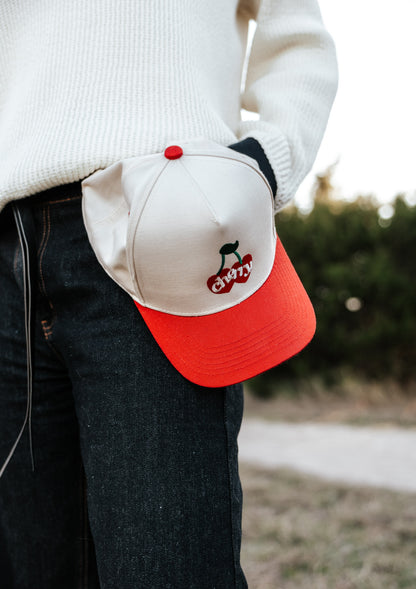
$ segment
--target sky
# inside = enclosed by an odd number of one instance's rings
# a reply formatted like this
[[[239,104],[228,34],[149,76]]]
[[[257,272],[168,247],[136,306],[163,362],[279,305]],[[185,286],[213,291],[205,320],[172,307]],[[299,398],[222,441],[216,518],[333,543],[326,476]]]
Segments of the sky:
[[[416,66],[416,0],[348,0],[319,0],[323,21],[336,43],[339,72],[339,88],[330,116],[326,132],[312,169],[299,188],[295,200],[300,207],[306,210],[312,205],[310,195],[315,176],[339,159],[333,178],[337,196],[351,200],[360,194],[374,194],[381,204],[391,202],[398,193],[405,193],[410,204],[416,204]],[[388,217],[388,205],[383,208]]]

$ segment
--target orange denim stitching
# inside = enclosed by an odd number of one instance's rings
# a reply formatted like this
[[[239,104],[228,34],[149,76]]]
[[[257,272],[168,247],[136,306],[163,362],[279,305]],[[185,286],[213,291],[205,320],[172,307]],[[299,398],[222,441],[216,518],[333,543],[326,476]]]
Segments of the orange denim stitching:
[[[48,321],[46,320],[42,320],[41,322],[44,336],[47,341],[52,334],[52,330],[50,326],[48,325]]]
[[[48,203],[49,205],[54,204],[70,201],[77,199],[82,198],[82,195],[77,195],[75,196],[74,196],[58,200],[49,201]]]

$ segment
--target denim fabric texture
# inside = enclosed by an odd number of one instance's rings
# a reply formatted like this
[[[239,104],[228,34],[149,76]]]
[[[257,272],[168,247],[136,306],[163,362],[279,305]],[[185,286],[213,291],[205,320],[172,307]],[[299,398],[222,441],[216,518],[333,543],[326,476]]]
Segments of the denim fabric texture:
[[[242,493],[238,471],[237,438],[243,414],[243,388],[241,384],[223,388],[205,388],[192,384],[176,371],[158,347],[131,299],[103,270],[90,247],[82,219],[80,183],[55,188],[16,202],[24,220],[29,214],[35,226],[36,252],[36,311],[33,347],[33,393],[32,428],[34,472],[31,461],[27,426],[0,482],[0,586],[5,589],[209,589],[248,588],[240,563]],[[0,467],[7,457],[24,420],[27,400],[26,349],[22,272],[22,255],[10,203],[0,214],[0,426]]]

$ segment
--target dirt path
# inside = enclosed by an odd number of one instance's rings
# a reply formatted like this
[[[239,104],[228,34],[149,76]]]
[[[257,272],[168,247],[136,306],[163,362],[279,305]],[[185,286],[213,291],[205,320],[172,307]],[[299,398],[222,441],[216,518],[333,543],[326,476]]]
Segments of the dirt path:
[[[241,461],[271,468],[284,466],[331,480],[382,487],[396,490],[416,492],[416,431],[387,426],[364,427],[323,423],[276,423],[256,418],[244,418],[239,437],[239,456]]]

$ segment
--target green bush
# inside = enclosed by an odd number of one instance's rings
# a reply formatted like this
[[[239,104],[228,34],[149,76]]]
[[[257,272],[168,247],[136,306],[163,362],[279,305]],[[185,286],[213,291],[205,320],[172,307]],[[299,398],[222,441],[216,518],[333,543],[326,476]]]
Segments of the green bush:
[[[416,377],[416,306],[415,302],[416,252],[416,207],[409,206],[401,195],[393,202],[394,214],[390,220],[384,220],[379,217],[378,206],[371,198],[361,198],[352,203],[343,203],[326,198],[317,198],[313,210],[306,216],[295,207],[287,208],[277,215],[276,225],[279,236],[311,299],[317,316],[317,332],[311,343],[297,356],[251,381],[253,391],[270,391],[273,387],[273,381],[296,377],[306,378],[318,374],[325,380],[331,381],[338,372],[346,369],[359,376],[376,379],[388,376],[403,382]]]

